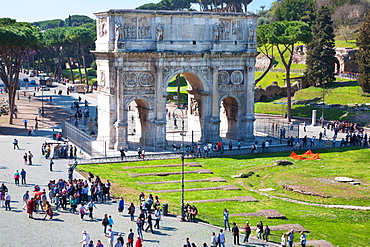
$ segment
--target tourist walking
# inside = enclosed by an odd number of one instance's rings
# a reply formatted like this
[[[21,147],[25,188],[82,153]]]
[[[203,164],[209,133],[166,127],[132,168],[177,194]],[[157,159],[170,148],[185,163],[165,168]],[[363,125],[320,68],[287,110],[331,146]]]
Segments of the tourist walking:
[[[219,235],[218,234],[219,246],[221,247],[225,247],[225,243],[226,239],[225,235],[222,229],[221,228]]]
[[[129,211],[131,221],[135,221],[134,220],[135,207],[133,203],[132,202],[129,208],[128,209],[128,213]]]
[[[10,203],[11,199],[11,196],[7,193],[9,192],[5,192],[4,201],[5,199],[5,210],[8,211],[8,210],[11,211]]]
[[[19,142],[17,139],[14,139],[13,144],[14,149],[17,149],[15,148],[19,149],[19,144],[18,146]]]
[[[53,214],[52,207],[48,201],[46,201],[45,210],[45,215],[43,219],[44,221],[49,214],[50,219],[54,218],[53,217]]]
[[[122,146],[119,151],[120,151],[121,160],[123,160],[124,159],[126,155],[125,156],[125,151]]]
[[[234,240],[234,245],[240,245],[239,238],[239,228],[236,223],[236,222],[233,223],[232,232]]]
[[[156,223],[155,222],[154,228],[160,229],[158,228],[160,228],[159,225],[161,217],[161,211],[159,207],[156,207],[155,215],[155,219]]]
[[[110,229],[112,229],[114,224],[114,222],[111,215],[109,215],[108,220],[109,224],[108,225]]]
[[[20,174],[17,169],[13,175],[14,181],[16,186],[19,186],[19,182]]]
[[[267,243],[268,241],[268,237],[270,234],[270,229],[267,224],[266,226],[263,233],[263,241],[264,239]]]
[[[29,214],[29,218],[33,219],[33,213],[35,210],[35,200],[36,199],[32,198],[27,202],[27,213]]]
[[[244,243],[248,243],[249,242],[249,238],[251,231],[251,227],[250,229],[249,223],[250,222],[246,221],[246,224],[244,228],[245,230],[245,237],[243,241]]]
[[[49,164],[50,171],[53,171],[53,167],[54,163],[52,158],[51,157]]]
[[[306,237],[306,236],[304,232],[302,230],[300,233],[300,242],[302,247],[305,247],[306,245],[306,240],[307,242]]]
[[[225,208],[223,213],[224,221],[224,229],[226,230],[228,228],[230,232],[229,216],[229,211]]]
[[[84,203],[82,203],[79,209],[80,216],[82,221],[84,220],[84,215],[85,217],[86,211],[87,211],[85,206]]]
[[[150,229],[152,234],[154,234],[152,222],[152,217],[151,212],[149,212],[147,218],[147,226],[145,230],[145,232],[149,231],[147,230]]]
[[[108,230],[108,234],[104,235],[108,238],[108,245],[109,247],[113,247],[114,239],[114,232],[110,227]]]
[[[32,161],[33,155],[30,150],[28,153],[28,165],[32,165]]]
[[[26,172],[23,168],[20,173],[21,179],[22,186],[24,184],[26,184]]]
[[[132,229],[129,230],[130,233],[128,234],[128,238],[127,242],[128,240],[128,245],[129,247],[133,247],[134,237],[134,232],[133,234]]]
[[[263,224],[261,220],[257,225],[256,234],[257,232],[257,238],[261,240],[262,240],[263,228]]]
[[[89,217],[92,221],[93,219],[93,212],[94,208],[97,208],[93,201],[94,200],[90,200],[90,201],[87,206],[88,206],[89,213]]]
[[[27,206],[28,202],[30,198],[29,191],[26,191],[23,195],[22,197],[23,205],[22,209],[25,210]]]
[[[107,234],[106,229],[107,231],[107,227],[109,224],[109,222],[107,214],[104,214],[104,217],[102,221],[102,225],[104,229],[104,234]]]
[[[287,245],[287,235],[288,234],[284,233],[281,238],[281,247],[286,247]]]
[[[142,243],[142,239],[139,237],[137,237],[137,240],[135,244],[135,247],[143,247]]]
[[[293,245],[294,239],[294,229],[291,229],[287,235],[288,245],[290,247],[294,246]]]
[[[83,232],[82,230],[83,237],[81,241],[78,243],[82,243],[82,247],[87,247],[90,242],[90,237],[88,233],[84,230]]]
[[[137,228],[137,232],[139,237],[143,240],[142,227],[143,229],[143,223],[141,219],[141,218],[138,217],[136,222]]]
[[[218,239],[214,231],[212,234],[211,241],[211,242],[210,246],[213,247],[217,247],[218,241]]]
[[[27,165],[28,161],[28,156],[26,152],[23,156],[24,164],[25,165]]]
[[[118,209],[119,215],[123,215],[123,213],[122,213],[124,209],[124,202],[123,197],[120,197],[118,204]]]

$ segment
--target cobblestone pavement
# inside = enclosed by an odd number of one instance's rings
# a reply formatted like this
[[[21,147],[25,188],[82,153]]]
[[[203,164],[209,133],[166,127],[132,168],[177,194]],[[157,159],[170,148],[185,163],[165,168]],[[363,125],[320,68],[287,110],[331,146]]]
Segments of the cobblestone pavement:
[[[12,210],[6,212],[4,208],[0,208],[0,223],[1,227],[0,246],[76,246],[80,246],[79,242],[82,238],[82,231],[87,230],[95,244],[99,238],[107,246],[107,239],[104,235],[101,220],[105,213],[111,215],[115,222],[113,229],[114,231],[124,233],[126,241],[128,231],[131,227],[136,233],[136,228],[134,223],[130,221],[128,215],[118,216],[116,203],[111,202],[104,204],[97,204],[97,208],[94,213],[96,217],[95,221],[81,221],[79,215],[70,213],[66,211],[55,212],[55,216],[53,220],[42,220],[44,214],[39,213],[35,215],[35,219],[29,219],[27,214],[22,208],[22,194],[27,190],[32,191],[34,185],[38,184],[42,189],[47,188],[48,181],[52,179],[67,178],[67,167],[71,160],[60,159],[55,160],[54,171],[50,173],[48,160],[44,159],[40,150],[41,145],[46,139],[50,139],[52,133],[51,128],[37,132],[43,136],[34,136],[30,137],[26,136],[24,132],[18,136],[1,136],[1,141],[0,145],[2,152],[0,159],[0,183],[5,183],[12,198],[11,203]],[[217,232],[220,230],[215,227],[199,223],[194,223],[180,222],[179,218],[171,217],[163,217],[161,223],[161,229],[155,230],[155,234],[148,233],[144,233],[144,246],[151,247],[161,246],[162,247],[183,246],[186,237],[190,237],[191,242],[195,242],[200,247],[205,241],[209,244],[212,232]],[[13,174],[17,168],[20,171],[23,167],[27,173],[27,185],[15,186],[13,180]],[[24,165],[22,157],[24,153],[30,151],[34,154],[33,166]],[[249,244],[243,246],[273,246],[254,240]],[[233,246],[231,233],[226,232],[227,246]],[[20,149],[14,150],[12,143],[13,138],[18,138]]]

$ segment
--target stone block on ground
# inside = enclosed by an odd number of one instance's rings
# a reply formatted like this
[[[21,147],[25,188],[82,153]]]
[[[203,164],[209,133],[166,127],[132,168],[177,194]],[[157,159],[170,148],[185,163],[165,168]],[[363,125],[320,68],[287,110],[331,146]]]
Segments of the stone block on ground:
[[[238,216],[251,217],[256,216],[254,217],[262,216],[267,218],[268,219],[286,219],[286,216],[285,216],[276,210],[274,209],[269,209],[267,210],[260,210],[256,212],[250,213],[244,213],[230,214],[230,216]]]

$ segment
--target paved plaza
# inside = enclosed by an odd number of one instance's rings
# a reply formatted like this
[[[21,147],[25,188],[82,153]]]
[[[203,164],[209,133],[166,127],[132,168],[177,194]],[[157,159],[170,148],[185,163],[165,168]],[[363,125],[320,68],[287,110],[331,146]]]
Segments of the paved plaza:
[[[22,196],[27,189],[31,193],[36,183],[41,189],[47,189],[48,180],[56,180],[60,178],[67,179],[67,169],[72,160],[55,158],[53,172],[49,172],[49,161],[41,155],[41,143],[52,139],[53,127],[56,131],[60,126],[53,126],[52,120],[46,117],[52,113],[47,112],[44,121],[40,127],[46,127],[36,131],[36,136],[27,136],[27,131],[23,129],[21,119],[28,117],[33,126],[33,119],[37,114],[37,108],[41,102],[35,101],[27,102],[26,97],[21,96],[18,102],[20,113],[15,125],[9,128],[1,127],[0,146],[2,151],[0,157],[0,183],[5,183],[11,196],[11,211],[5,211],[5,208],[0,208],[0,222],[1,228],[0,247],[5,246],[82,246],[78,243],[82,238],[82,231],[86,230],[94,241],[101,240],[106,247],[109,239],[104,236],[101,221],[105,213],[110,214],[115,222],[113,229],[116,233],[120,232],[124,234],[125,243],[127,240],[127,235],[130,228],[134,230],[136,236],[136,225],[130,221],[128,215],[119,216],[117,210],[117,203],[112,201],[103,204],[98,203],[97,208],[94,212],[96,220],[92,221],[88,220],[82,222],[78,214],[73,214],[63,210],[56,212],[54,207],[54,220],[42,220],[45,214],[39,213],[35,214],[33,219],[29,219],[26,211],[22,209]],[[152,247],[160,246],[162,247],[183,246],[187,237],[199,247],[205,242],[209,244],[212,232],[219,233],[219,228],[205,224],[197,223],[181,222],[177,217],[162,217],[161,226],[154,234],[144,232],[144,239],[143,246]],[[27,185],[14,186],[13,175],[16,169],[20,170],[24,168],[27,173]],[[24,153],[29,151],[34,154],[33,165],[24,165],[23,158]],[[251,243],[243,246],[273,246],[251,238]],[[226,246],[233,246],[231,232],[226,232]],[[13,149],[12,143],[14,138],[18,138],[20,149]],[[53,103],[64,102],[53,94]],[[79,174],[75,173],[75,178],[82,178]],[[222,220],[222,212],[220,212],[220,220]],[[61,105],[62,109],[67,106]],[[123,211],[127,213],[127,208]],[[77,93],[74,97],[78,97]]]

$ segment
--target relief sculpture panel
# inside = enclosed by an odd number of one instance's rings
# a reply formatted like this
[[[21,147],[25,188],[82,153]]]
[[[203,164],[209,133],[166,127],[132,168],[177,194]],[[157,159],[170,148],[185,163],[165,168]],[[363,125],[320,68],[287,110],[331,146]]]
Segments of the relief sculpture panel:
[[[134,72],[126,72],[123,76],[123,81],[125,85],[129,87],[133,87],[137,85],[138,79],[137,74]]]
[[[137,39],[137,23],[136,18],[124,18],[123,33],[124,38],[127,39]]]
[[[150,26],[147,18],[141,18],[139,19],[138,28],[138,39],[150,39],[152,38],[151,31],[151,26]]]
[[[99,29],[98,27],[99,32],[98,33],[99,37],[106,37],[107,35],[107,17],[103,17],[98,19],[98,25]]]
[[[219,39],[222,40],[230,40],[230,34],[231,24],[231,20],[229,19],[220,19],[220,22],[218,27],[219,29]]]

